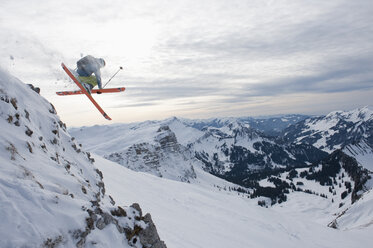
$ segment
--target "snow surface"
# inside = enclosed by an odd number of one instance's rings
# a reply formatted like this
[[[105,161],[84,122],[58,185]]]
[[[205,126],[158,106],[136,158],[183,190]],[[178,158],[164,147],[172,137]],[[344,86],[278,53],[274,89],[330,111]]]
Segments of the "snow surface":
[[[172,131],[176,134],[177,140],[179,143],[185,146],[193,142],[203,135],[205,133],[194,128],[187,126],[180,121],[180,120],[176,118],[173,118],[169,121],[166,120],[166,122]]]
[[[108,224],[101,230],[97,228],[89,233],[87,219],[91,216],[87,211],[99,210],[94,206],[99,206],[100,211],[94,215],[98,220],[102,213],[108,214],[116,207],[104,192],[104,188],[100,173],[91,161],[89,153],[82,151],[80,146],[71,137],[57,115],[52,105],[29,87],[7,73],[0,68],[0,215],[0,248],[27,247],[27,248],[48,247],[76,247],[83,237],[84,232],[86,240],[80,247],[103,247],[130,247],[125,234],[119,232],[115,224]],[[133,226],[136,221],[133,215],[131,220],[126,217],[114,218],[124,223],[123,228]],[[91,220],[94,228],[95,220]],[[140,219],[139,224],[144,223]]]
[[[342,230],[347,230],[356,229],[369,231],[373,234],[373,191],[371,190],[366,193],[354,204],[343,214],[337,218],[337,227]]]
[[[351,199],[351,192],[343,199],[341,199],[341,194],[347,190],[344,183],[349,182],[353,188],[355,183],[348,177],[348,173],[342,168],[340,172],[336,176],[336,184],[333,188],[333,193],[329,191],[330,186],[323,186],[318,182],[314,180],[308,180],[305,178],[297,177],[293,179],[293,183],[299,188],[305,191],[314,192],[312,194],[301,192],[292,192],[287,195],[288,200],[281,204],[274,205],[273,208],[286,215],[291,215],[300,219],[304,219],[306,221],[310,221],[318,223],[323,226],[327,226],[331,222],[342,212],[349,208],[352,204]],[[280,175],[280,177],[283,181],[287,181],[290,185],[291,181],[287,178],[290,172],[285,172]],[[308,168],[304,168],[296,170],[299,174],[304,171],[308,171]],[[320,165],[314,169],[316,170],[321,169],[321,165]],[[302,185],[297,185],[298,181],[302,183]],[[321,195],[327,196],[327,198],[321,197]]]
[[[158,121],[146,121],[146,122],[127,124],[101,125],[103,126],[96,125],[90,127],[70,128],[69,131],[74,137],[83,142],[84,147],[88,150],[103,156],[115,152],[122,151],[129,148],[131,145],[143,143],[155,144],[154,137],[161,125],[165,124]]]
[[[164,179],[147,174],[133,171],[95,155],[100,169],[104,174],[104,180],[108,193],[116,198],[119,203],[129,201],[139,202],[147,212],[151,212],[159,233],[162,238],[169,247],[188,248],[192,247],[199,248],[212,247],[216,248],[237,247],[347,247],[366,247],[371,243],[372,228],[346,231],[335,230],[319,223],[309,216],[316,211],[308,207],[303,214],[298,208],[300,203],[305,205],[317,196],[299,194],[297,201],[290,201],[286,208],[286,214],[281,210],[274,208],[263,208],[258,206],[256,200],[252,200],[228,191],[221,191],[217,188],[211,187],[211,183],[207,183],[213,178],[198,170],[198,178],[204,178],[200,184],[190,184]],[[317,218],[323,218],[327,216],[316,210]]]
[[[359,144],[347,146],[343,151],[348,155],[352,156],[353,157],[358,161],[360,165],[372,172],[373,172],[373,150],[364,142],[360,142]]]
[[[67,231],[77,229],[83,229],[87,213],[81,210],[81,206],[89,203],[90,197],[94,194],[95,184],[97,174],[90,168],[91,166],[86,157],[76,153],[71,146],[70,136],[58,126],[58,118],[49,112],[52,108],[51,104],[41,97],[27,86],[0,69],[0,125],[1,129],[0,150],[0,200],[1,204],[0,213],[0,247],[21,247],[26,244],[30,247],[36,247],[48,238],[53,239],[58,236],[69,237]],[[50,131],[58,129],[58,142],[62,146],[50,144],[57,136]],[[70,161],[72,177],[65,169],[65,159]],[[17,109],[7,103],[7,99],[15,99]],[[60,153],[61,163],[50,159]],[[87,187],[88,195],[83,194],[81,188],[83,184]],[[89,188],[85,180],[92,181],[93,190]],[[72,245],[72,240],[65,238],[66,245]],[[29,129],[34,132],[29,137],[25,132]],[[9,116],[13,116],[13,123],[9,123]],[[14,124],[18,118],[19,126]],[[40,147],[45,146],[44,152]],[[74,200],[70,195],[74,194]]]

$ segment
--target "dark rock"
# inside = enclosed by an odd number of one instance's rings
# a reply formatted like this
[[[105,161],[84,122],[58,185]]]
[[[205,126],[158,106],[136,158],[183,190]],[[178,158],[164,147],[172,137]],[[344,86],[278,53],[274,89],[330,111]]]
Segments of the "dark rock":
[[[139,205],[138,203],[134,203],[129,207],[131,207],[138,211],[140,217],[142,217],[142,210]]]
[[[127,215],[126,211],[122,208],[119,206],[118,207],[118,208],[114,210],[111,211],[111,213],[113,216],[120,217],[126,217]]]
[[[40,94],[40,88],[39,87],[35,87],[31,84],[27,84],[32,90],[39,94]]]
[[[16,98],[11,98],[10,102],[16,110],[18,109],[17,105],[17,101]]]
[[[33,132],[30,128],[26,126],[27,130],[25,131],[26,135],[30,136],[31,138],[31,136],[33,133]]]
[[[155,226],[154,222],[153,222],[150,214],[149,213],[145,215],[143,219],[147,226],[145,229],[143,229],[139,232],[139,236],[140,242],[144,247],[161,248],[165,248],[167,247],[163,241],[161,241]]]
[[[115,205],[115,202],[113,198],[111,198],[113,197],[109,195],[110,203],[113,205]]]

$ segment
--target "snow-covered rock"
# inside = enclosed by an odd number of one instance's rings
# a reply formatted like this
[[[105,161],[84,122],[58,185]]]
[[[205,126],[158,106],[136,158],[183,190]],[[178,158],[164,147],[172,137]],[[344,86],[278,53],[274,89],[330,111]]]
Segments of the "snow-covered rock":
[[[59,119],[53,106],[36,92],[36,89],[24,84],[4,71],[0,69],[0,200],[0,247],[141,247],[145,247],[145,241],[149,228],[154,229],[150,217],[143,217],[138,205],[126,206],[118,206],[113,198],[106,194],[102,171],[98,170],[90,153],[84,151],[81,146],[69,134],[64,123]],[[152,239],[162,247],[165,247],[157,235],[158,239]]]
[[[202,166],[200,162],[194,158],[187,148],[178,143],[175,135],[168,126],[161,126],[156,132],[152,143],[144,143],[134,144],[122,151],[109,154],[104,156],[110,160],[114,161],[136,171],[146,172],[157,176],[184,182],[189,182],[197,177],[193,165]]]

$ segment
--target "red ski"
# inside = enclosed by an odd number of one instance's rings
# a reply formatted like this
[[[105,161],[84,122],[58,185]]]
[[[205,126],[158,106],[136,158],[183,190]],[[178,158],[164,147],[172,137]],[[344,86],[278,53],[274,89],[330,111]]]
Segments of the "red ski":
[[[114,93],[121,92],[125,90],[125,87],[121,87],[119,88],[112,88],[98,89],[94,89],[90,92],[93,93],[99,93],[97,92],[104,93]],[[76,95],[83,94],[85,93],[81,90],[78,90],[74,91],[66,91],[56,92],[56,94],[61,96],[70,95]]]
[[[61,65],[64,70],[69,76],[77,85],[81,90],[89,99],[95,106],[106,119],[111,120],[111,119],[97,103],[93,98],[85,89],[79,82],[66,66],[62,63]]]

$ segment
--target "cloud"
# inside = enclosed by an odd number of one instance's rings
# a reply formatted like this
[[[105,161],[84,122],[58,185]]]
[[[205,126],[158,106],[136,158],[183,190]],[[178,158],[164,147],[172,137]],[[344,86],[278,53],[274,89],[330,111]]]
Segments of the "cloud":
[[[289,96],[324,94],[336,95],[331,101],[338,102],[337,97],[372,89],[373,43],[373,6],[370,0],[301,1],[285,0],[272,1],[262,0],[243,1],[239,0],[174,0],[136,1],[112,0],[105,2],[97,0],[71,1],[20,0],[16,1],[5,1],[0,9],[1,55],[0,62],[2,66],[8,67],[22,79],[34,79],[42,84],[42,88],[47,88],[47,99],[55,102],[54,92],[67,85],[72,86],[60,70],[61,61],[73,66],[81,53],[97,55],[106,59],[108,65],[101,74],[108,79],[120,64],[126,68],[110,85],[126,85],[125,97],[110,95],[112,107],[150,108],[169,105],[192,117],[192,109],[198,109],[198,115],[213,113],[243,113],[242,107],[262,104],[262,111],[270,111],[276,106],[264,105],[263,99],[275,98],[286,105]],[[70,108],[65,101],[60,107],[57,102],[57,108]],[[368,101],[365,94],[360,103],[364,104]],[[15,60],[9,60],[11,54]],[[22,45],[17,45],[16,40]]]
[[[318,67],[318,71],[309,75],[303,75],[270,80],[259,84],[249,85],[246,89],[247,95],[254,96],[265,96],[278,95],[290,93],[323,93],[346,92],[357,90],[369,89],[373,88],[373,73],[368,69],[373,67],[373,61],[370,56],[365,58],[352,58],[339,61],[326,61]]]
[[[115,104],[108,107],[113,108],[120,108],[118,109],[125,108],[131,108],[144,107],[148,107],[157,105],[156,103],[152,102],[143,102],[139,103],[129,103],[125,104],[127,103]]]

